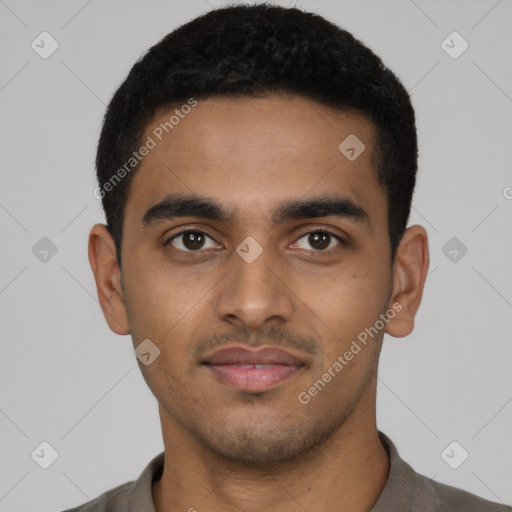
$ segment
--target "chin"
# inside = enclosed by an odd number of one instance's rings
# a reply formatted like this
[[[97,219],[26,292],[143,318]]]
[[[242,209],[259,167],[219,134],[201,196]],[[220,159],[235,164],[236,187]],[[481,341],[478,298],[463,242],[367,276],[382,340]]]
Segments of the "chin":
[[[273,466],[283,467],[289,464],[295,465],[299,459],[310,456],[317,451],[318,447],[329,439],[335,430],[339,428],[340,424],[315,424],[307,425],[304,421],[297,424],[285,426],[281,424],[263,427],[262,425],[248,425],[227,429],[202,438],[203,443],[209,451],[224,460],[256,469],[268,469]]]

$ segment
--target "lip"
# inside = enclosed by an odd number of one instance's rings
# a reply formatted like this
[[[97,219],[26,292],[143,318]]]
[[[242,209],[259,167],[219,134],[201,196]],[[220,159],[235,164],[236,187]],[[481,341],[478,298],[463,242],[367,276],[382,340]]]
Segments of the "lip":
[[[202,362],[203,366],[226,384],[240,390],[258,392],[269,390],[300,371],[305,365],[300,359],[281,349],[269,347],[254,350],[243,347],[228,347],[215,352]]]
[[[281,349],[273,347],[265,347],[257,349],[251,349],[239,346],[234,346],[220,349],[204,359],[203,363],[214,365],[231,365],[235,364],[242,365],[280,365],[303,366],[303,362],[300,359]]]

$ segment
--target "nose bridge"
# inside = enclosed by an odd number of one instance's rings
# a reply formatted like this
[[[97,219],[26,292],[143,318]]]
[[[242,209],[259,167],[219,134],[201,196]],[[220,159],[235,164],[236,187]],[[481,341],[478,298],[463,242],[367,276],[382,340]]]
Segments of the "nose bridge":
[[[232,254],[230,264],[231,270],[227,275],[217,302],[218,315],[224,320],[242,322],[246,328],[258,328],[270,318],[279,317],[282,321],[289,319],[293,309],[292,291],[283,283],[283,278],[279,271],[280,262],[274,255],[272,250],[264,247],[250,237],[246,238]]]

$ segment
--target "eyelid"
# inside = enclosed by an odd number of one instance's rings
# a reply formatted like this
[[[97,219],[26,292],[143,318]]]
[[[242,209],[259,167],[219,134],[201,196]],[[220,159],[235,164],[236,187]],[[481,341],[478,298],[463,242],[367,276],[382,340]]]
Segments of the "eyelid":
[[[202,229],[190,227],[187,227],[175,233],[171,236],[166,238],[164,245],[171,245],[171,242],[177,238],[188,233],[199,233],[203,235],[211,240],[218,245],[222,245],[213,238],[209,233]],[[203,252],[206,249],[190,250],[186,251],[185,250],[174,247],[177,251],[195,253]]]
[[[346,246],[350,243],[336,232],[328,228],[319,227],[317,228],[311,229],[303,234],[296,238],[294,245],[299,240],[308,235],[315,233],[327,233],[337,240],[340,245]],[[333,248],[326,250],[311,250],[311,252],[320,253],[324,253],[329,254],[333,249]],[[303,249],[306,250],[308,249]]]
[[[328,233],[337,239],[341,242],[344,242],[344,240],[339,233],[335,231],[330,229],[331,228],[317,227],[319,228],[314,228],[302,234],[299,238],[301,238],[306,235],[319,232],[323,232]]]

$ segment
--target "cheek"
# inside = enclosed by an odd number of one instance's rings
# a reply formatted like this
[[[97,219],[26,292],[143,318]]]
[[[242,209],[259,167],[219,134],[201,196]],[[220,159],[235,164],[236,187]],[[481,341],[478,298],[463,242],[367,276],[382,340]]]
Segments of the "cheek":
[[[301,296],[307,306],[304,311],[316,327],[317,332],[323,341],[323,350],[326,355],[325,368],[330,367],[338,358],[346,353],[351,367],[370,364],[373,359],[373,353],[379,346],[373,341],[379,339],[383,330],[379,329],[377,336],[372,328],[383,312],[387,295],[388,279],[381,267],[365,264],[352,265],[345,268],[341,267],[336,272],[316,281],[316,286],[312,286],[312,282],[303,281]],[[359,340],[360,349],[353,344],[354,340]],[[357,359],[358,364],[351,363]],[[368,328],[372,335],[368,334]]]
[[[193,283],[189,281],[185,287],[178,278],[173,277],[172,271],[168,268],[162,269],[153,264],[146,266],[139,265],[127,270],[129,277],[125,283],[128,312],[134,340],[148,338],[164,342],[176,332],[183,329],[183,320],[192,314],[198,308],[201,297],[204,293],[204,283]]]
[[[306,302],[333,330],[345,326],[362,324],[367,319],[371,319],[381,308],[385,298],[385,292],[383,284],[379,282],[379,277],[375,271],[362,266],[352,266],[344,268],[340,266],[335,272],[331,272],[320,280],[317,279],[315,285],[311,282],[303,292]]]

